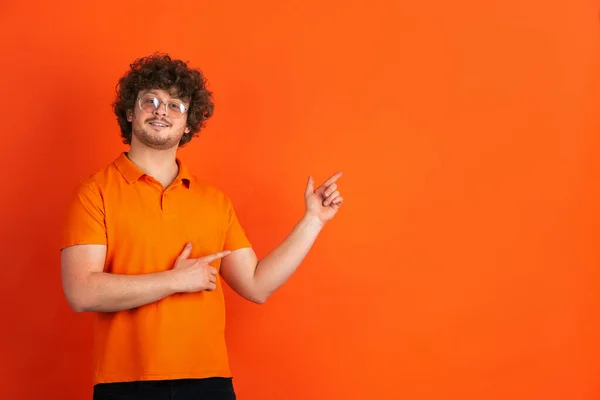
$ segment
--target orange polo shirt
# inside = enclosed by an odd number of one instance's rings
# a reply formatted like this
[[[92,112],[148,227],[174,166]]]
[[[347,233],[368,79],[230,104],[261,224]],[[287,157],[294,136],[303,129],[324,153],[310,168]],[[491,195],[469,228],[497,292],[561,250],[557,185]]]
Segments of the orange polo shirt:
[[[251,246],[236,216],[231,200],[217,188],[194,177],[178,158],[179,172],[174,182],[166,189],[157,181],[140,170],[122,153],[113,163],[81,182],[70,205],[61,247],[82,244],[101,244],[108,245],[104,272],[119,274],[147,274],[171,269],[187,241],[192,243],[192,259],[225,250],[234,250]],[[221,279],[218,275],[216,291],[210,292],[176,294],[150,304],[126,311],[95,314],[94,335],[94,383],[212,377],[231,377],[224,334],[225,326],[225,311]],[[210,264],[219,270],[220,260]]]

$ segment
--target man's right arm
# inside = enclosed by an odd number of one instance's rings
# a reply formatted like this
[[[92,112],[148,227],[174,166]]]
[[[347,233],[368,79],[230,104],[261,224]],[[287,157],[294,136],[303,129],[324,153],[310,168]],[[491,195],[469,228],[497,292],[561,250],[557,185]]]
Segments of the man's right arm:
[[[91,244],[68,246],[61,251],[61,269],[63,290],[70,306],[77,312],[113,312],[131,309],[155,302],[175,293],[187,293],[203,291],[212,291],[216,289],[216,276],[218,271],[209,264],[232,253],[227,250],[199,258],[189,258],[192,250],[191,244],[187,244],[177,258],[172,269],[160,272],[137,275],[130,275],[107,273],[103,271],[106,257],[106,245]]]
[[[103,312],[112,312],[131,309],[154,302],[177,292],[176,278],[171,270],[143,275],[122,275],[103,272],[106,254],[106,245],[71,245],[61,251],[61,270],[63,289],[69,305],[77,312],[86,312],[90,311]]]

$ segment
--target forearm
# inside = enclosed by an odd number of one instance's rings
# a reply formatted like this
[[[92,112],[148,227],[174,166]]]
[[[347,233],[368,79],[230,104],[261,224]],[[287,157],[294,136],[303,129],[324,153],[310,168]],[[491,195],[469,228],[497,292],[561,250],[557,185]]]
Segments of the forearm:
[[[294,273],[305,258],[323,228],[323,223],[316,217],[305,216],[299,222],[281,244],[258,262],[254,276],[254,286],[257,297],[264,301],[286,281]]]
[[[88,275],[85,281],[80,287],[80,295],[74,307],[78,311],[83,312],[87,311],[98,312],[112,312],[131,309],[155,302],[174,293],[170,271],[139,275],[126,275],[98,272],[94,272]]]

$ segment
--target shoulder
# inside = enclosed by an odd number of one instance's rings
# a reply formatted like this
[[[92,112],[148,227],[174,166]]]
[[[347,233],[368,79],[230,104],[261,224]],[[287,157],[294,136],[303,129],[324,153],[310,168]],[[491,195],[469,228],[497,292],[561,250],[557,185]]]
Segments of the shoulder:
[[[75,197],[82,198],[82,197],[100,199],[103,197],[104,193],[114,180],[119,172],[112,162],[101,169],[91,173],[77,181],[73,190],[73,194]]]

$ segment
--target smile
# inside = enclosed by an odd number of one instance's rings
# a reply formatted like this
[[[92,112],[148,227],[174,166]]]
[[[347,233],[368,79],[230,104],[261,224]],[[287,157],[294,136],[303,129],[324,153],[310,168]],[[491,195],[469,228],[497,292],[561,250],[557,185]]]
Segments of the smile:
[[[150,122],[150,125],[158,127],[168,127],[168,125],[163,123],[157,122]]]

